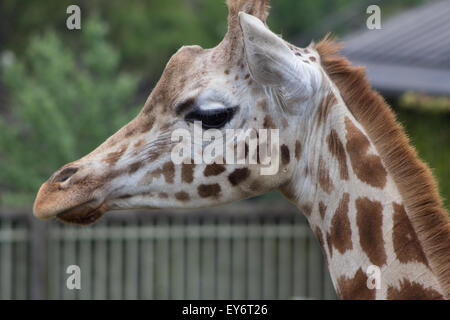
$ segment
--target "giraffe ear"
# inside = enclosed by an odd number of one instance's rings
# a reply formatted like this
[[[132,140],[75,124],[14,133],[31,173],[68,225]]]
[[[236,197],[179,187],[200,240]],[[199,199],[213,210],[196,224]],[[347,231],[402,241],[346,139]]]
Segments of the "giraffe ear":
[[[289,72],[289,61],[294,60],[289,49],[282,39],[270,31],[263,23],[263,22],[254,16],[241,12],[239,14],[239,21],[242,31],[246,58],[252,75],[255,80],[262,85],[272,86],[280,83],[286,72]]]
[[[241,12],[239,14],[239,22],[243,33],[244,49],[250,72],[255,81],[262,85],[281,89],[290,95],[297,95],[307,96],[314,93],[315,83],[314,70],[308,65],[301,62],[290,49],[284,40],[269,30],[263,22],[254,16]]]

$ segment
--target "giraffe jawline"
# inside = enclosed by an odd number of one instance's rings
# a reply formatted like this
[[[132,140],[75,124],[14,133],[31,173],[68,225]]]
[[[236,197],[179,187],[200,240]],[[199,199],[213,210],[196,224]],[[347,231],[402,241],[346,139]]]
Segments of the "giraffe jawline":
[[[81,225],[90,225],[102,217],[104,213],[108,210],[106,203],[104,202],[99,205],[93,206],[93,202],[92,201],[81,204],[75,207],[62,212],[56,215],[56,218],[66,223]]]

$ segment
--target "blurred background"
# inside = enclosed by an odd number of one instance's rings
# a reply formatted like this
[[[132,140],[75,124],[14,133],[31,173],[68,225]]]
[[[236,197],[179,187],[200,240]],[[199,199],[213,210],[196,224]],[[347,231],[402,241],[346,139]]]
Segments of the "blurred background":
[[[225,35],[227,10],[223,0],[136,0],[132,1],[0,0],[0,299],[335,299],[335,294],[317,242],[302,215],[277,192],[219,208],[182,212],[133,212],[108,214],[92,227],[78,227],[63,225],[57,221],[41,222],[32,217],[31,207],[38,188],[57,168],[88,153],[137,114],[160,76],[169,58],[181,45],[198,44],[205,48],[216,46]],[[379,1],[343,0],[271,0],[272,10],[268,22],[271,29],[298,46],[307,46],[312,39],[319,40],[330,30],[346,42],[344,52],[354,64],[365,65],[372,83],[388,100],[421,156],[434,171],[447,208],[450,188],[450,1],[400,0]],[[382,30],[366,29],[366,7],[375,3],[381,7]],[[66,27],[66,8],[72,4],[80,5],[82,30],[69,31]],[[81,290],[68,290],[66,268],[73,264],[81,266]]]

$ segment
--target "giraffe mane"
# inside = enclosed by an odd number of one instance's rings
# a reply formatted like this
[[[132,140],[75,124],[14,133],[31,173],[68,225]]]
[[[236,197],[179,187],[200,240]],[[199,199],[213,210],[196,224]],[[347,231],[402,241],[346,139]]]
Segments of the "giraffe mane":
[[[380,94],[373,90],[366,76],[365,68],[352,66],[348,59],[339,54],[342,45],[328,35],[315,46],[321,57],[322,66],[330,78],[338,88],[342,97],[348,108],[355,118],[365,129],[369,137],[374,144],[388,170],[392,175],[402,197],[410,219],[423,246],[431,267],[438,278],[447,298],[450,298],[450,220],[447,212],[443,207],[435,179],[426,164],[420,160],[414,148],[410,145],[409,140],[401,124],[396,121],[396,116]]]

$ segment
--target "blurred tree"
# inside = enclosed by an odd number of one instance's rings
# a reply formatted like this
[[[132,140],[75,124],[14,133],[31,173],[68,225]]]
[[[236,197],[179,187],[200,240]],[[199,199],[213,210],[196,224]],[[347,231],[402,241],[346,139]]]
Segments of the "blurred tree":
[[[73,47],[77,42],[77,32],[67,30],[65,22],[67,17],[66,8],[71,4],[80,5],[82,16],[82,28],[84,19],[95,13],[109,24],[111,30],[108,37],[112,44],[121,51],[121,65],[138,72],[146,78],[147,82],[154,83],[159,77],[169,57],[181,46],[187,44],[196,44],[206,47],[213,47],[222,39],[227,27],[225,0],[167,0],[163,1],[151,0],[116,1],[94,0],[48,0],[44,2],[39,0],[0,0],[0,51],[6,48],[14,50],[20,56],[24,51],[31,36],[44,30],[51,29],[68,40],[66,45]],[[425,0],[332,0],[271,0],[272,7],[269,23],[272,29],[281,34],[286,38],[301,45],[307,44],[313,38],[318,38],[330,31],[341,34],[351,28],[365,26],[366,13],[365,8],[370,4],[379,4],[382,8],[383,19],[388,15],[424,1]]]
[[[51,0],[43,2],[36,0],[1,0],[0,5],[0,51],[7,49],[13,49],[20,57],[24,52],[28,43],[33,35],[49,29],[68,40],[67,45],[72,48],[77,46],[78,42],[77,32],[66,29],[66,10],[69,5],[76,4],[80,6],[82,19],[82,33],[84,26],[85,19],[91,15],[97,15],[103,20],[108,22],[111,31],[108,35],[108,39],[121,53],[121,65],[126,67],[145,76],[152,83],[157,81],[169,57],[183,45],[196,44],[206,47],[212,47],[221,39],[226,31],[226,17],[227,11],[224,0],[217,1],[191,0],[170,0],[160,1],[136,0],[131,2],[96,0]]]
[[[137,108],[125,108],[131,105],[135,96],[139,79],[134,75],[118,72],[120,56],[105,40],[108,27],[97,20],[92,19],[84,22],[84,32],[80,33],[79,49],[73,52],[67,48],[65,42],[52,31],[32,38],[22,61],[15,61],[11,55],[3,55],[2,64],[3,69],[2,78],[8,92],[9,107],[8,116],[0,117],[0,186],[9,191],[35,193],[40,184],[58,167],[68,162],[75,160],[91,151],[106,138],[131,119],[133,114],[137,113]]]

